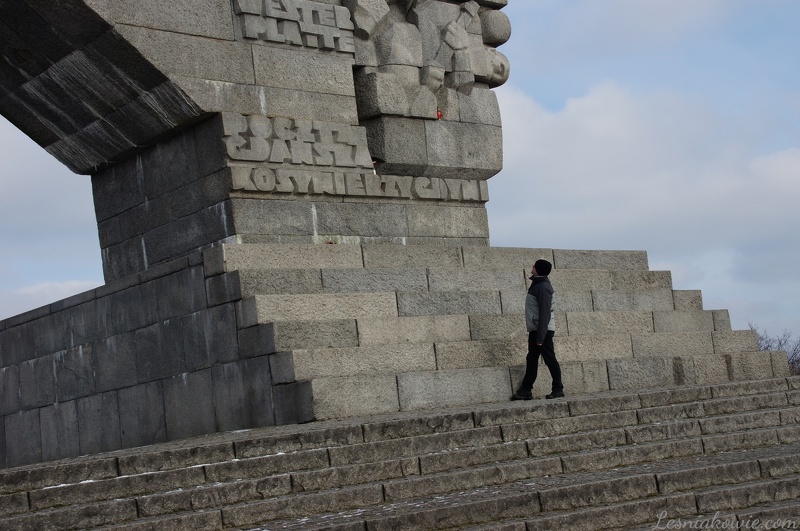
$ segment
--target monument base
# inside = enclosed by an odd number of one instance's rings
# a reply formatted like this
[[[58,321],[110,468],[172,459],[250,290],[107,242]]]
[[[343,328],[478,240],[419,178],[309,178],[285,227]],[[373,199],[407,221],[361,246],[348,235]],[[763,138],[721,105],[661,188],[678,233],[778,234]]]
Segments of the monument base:
[[[109,283],[101,287],[0,322],[1,465],[15,466],[232,430],[371,414],[506,401],[520,381],[526,346],[523,307],[529,264],[542,257],[556,265],[550,276],[556,290],[557,349],[568,394],[764,379],[789,375],[785,352],[760,352],[753,331],[731,331],[727,310],[703,310],[701,292],[672,290],[670,272],[649,271],[645,252],[497,248],[476,245],[222,244]],[[548,392],[549,378],[544,370],[533,392]]]

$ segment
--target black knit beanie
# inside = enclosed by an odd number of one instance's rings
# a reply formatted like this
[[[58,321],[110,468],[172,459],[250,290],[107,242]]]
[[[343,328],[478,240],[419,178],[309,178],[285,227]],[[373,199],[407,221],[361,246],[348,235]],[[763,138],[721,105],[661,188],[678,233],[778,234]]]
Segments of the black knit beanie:
[[[534,263],[534,267],[538,275],[543,276],[548,276],[552,269],[552,264],[546,260],[540,259]]]

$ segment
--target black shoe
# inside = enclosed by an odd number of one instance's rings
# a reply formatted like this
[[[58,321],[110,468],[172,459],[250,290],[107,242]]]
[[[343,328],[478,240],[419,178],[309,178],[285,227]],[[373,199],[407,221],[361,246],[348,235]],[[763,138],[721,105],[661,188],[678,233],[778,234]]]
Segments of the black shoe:
[[[546,395],[546,399],[549,399],[562,398],[565,396],[563,392],[564,391],[554,391],[550,394]]]
[[[511,398],[512,401],[521,400],[532,400],[533,398],[531,391],[527,391],[519,390],[513,394]]]

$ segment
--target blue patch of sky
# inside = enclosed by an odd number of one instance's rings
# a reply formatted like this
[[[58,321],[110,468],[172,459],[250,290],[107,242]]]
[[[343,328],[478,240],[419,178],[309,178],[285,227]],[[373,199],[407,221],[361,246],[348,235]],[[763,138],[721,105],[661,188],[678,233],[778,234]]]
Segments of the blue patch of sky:
[[[592,86],[604,81],[612,81],[635,95],[659,91],[675,92],[699,102],[721,116],[728,117],[732,125],[730,134],[735,134],[737,124],[748,124],[761,132],[749,140],[753,153],[764,153],[797,145],[796,134],[800,126],[800,103],[792,107],[791,102],[800,99],[800,32],[796,29],[800,16],[800,2],[793,0],[749,0],[740,2],[723,20],[682,32],[669,42],[656,39],[634,46],[612,42],[598,43],[590,36],[582,43],[566,43],[559,37],[559,4],[548,2],[519,5],[511,4],[506,9],[514,28],[525,28],[512,33],[512,40],[501,48],[511,61],[510,84],[522,88],[542,107],[553,112],[563,109],[568,99],[585,96]]]

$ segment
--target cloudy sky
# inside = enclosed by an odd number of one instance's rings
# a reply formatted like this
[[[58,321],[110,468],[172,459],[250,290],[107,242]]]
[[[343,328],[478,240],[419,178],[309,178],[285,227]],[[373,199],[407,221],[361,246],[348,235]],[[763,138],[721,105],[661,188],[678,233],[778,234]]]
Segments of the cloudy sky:
[[[671,270],[675,289],[702,289],[706,309],[729,308],[735,328],[747,328],[749,321],[774,334],[786,329],[800,336],[800,235],[800,210],[796,206],[800,189],[800,0],[511,0],[504,10],[512,20],[513,38],[500,49],[511,59],[512,79],[498,91],[504,121],[505,169],[490,181],[489,215],[493,246],[646,250],[652,269]],[[0,319],[102,284],[102,272],[89,178],[73,175],[0,117]]]

